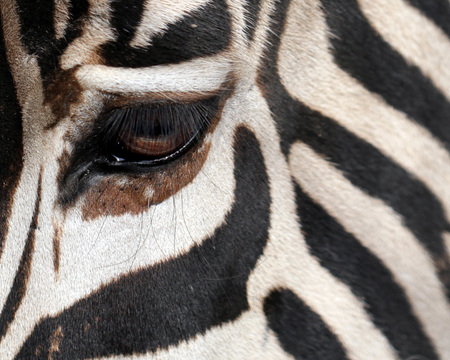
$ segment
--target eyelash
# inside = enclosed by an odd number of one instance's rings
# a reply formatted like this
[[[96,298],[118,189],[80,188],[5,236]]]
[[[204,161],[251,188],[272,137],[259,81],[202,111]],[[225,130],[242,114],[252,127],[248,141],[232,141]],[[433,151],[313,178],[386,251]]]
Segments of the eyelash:
[[[168,162],[182,155],[201,138],[203,134],[210,126],[218,112],[219,98],[215,96],[204,100],[191,103],[157,103],[145,104],[137,107],[119,108],[114,109],[105,114],[104,139],[105,147],[112,162],[118,164],[135,163],[147,165],[155,165]]]

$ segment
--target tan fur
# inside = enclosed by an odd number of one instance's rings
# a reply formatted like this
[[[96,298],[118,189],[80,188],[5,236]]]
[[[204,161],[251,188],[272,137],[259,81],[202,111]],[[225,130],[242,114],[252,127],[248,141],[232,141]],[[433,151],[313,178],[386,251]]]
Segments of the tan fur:
[[[54,15],[54,26],[55,30],[56,38],[59,39],[63,38],[68,25],[69,19],[69,12],[70,0],[55,0],[54,4],[55,8]]]
[[[209,151],[209,144],[205,143],[201,148],[191,151],[185,160],[181,163],[170,166],[163,171],[148,175],[142,176],[127,176],[117,181],[113,178],[112,179],[104,180],[96,185],[91,187],[82,200],[82,208],[83,220],[87,221],[102,216],[118,216],[128,213],[136,215],[140,214],[151,206],[160,203],[174,195],[192,181],[201,169],[205,161]],[[126,183],[122,185],[120,180]]]
[[[74,40],[60,58],[60,63],[63,70],[68,70],[82,64],[102,64],[103,60],[98,52],[100,46],[110,40],[114,40],[115,37],[109,23],[111,14],[111,10],[108,1],[89,0],[90,5],[88,17],[83,24],[83,31],[82,36]]]

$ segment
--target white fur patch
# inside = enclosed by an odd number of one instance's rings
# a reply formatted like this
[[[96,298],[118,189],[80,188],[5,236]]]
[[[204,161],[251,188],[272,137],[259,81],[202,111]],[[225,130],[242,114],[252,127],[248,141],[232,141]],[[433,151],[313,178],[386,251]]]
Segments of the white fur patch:
[[[243,30],[244,26],[244,17],[242,3],[239,10],[235,9],[237,2],[230,3],[231,12],[240,22],[238,25],[234,24],[236,28],[233,33],[236,37],[232,43],[232,47],[234,52],[234,69],[239,79],[237,86],[241,91],[248,91],[255,85],[257,74],[264,51],[267,45],[267,40],[271,23],[270,17],[275,9],[275,0],[261,1],[259,14],[252,41],[249,46],[245,46],[246,42],[246,37]]]

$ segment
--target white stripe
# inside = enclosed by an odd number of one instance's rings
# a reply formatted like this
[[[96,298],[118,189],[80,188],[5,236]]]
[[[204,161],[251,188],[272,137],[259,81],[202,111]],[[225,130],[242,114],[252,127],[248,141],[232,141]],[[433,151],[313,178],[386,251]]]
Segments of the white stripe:
[[[400,216],[380,200],[369,196],[353,185],[338,171],[306,145],[298,142],[292,146],[289,158],[290,166],[294,178],[305,191],[343,225],[345,229],[359,239],[361,243],[379,258],[391,272],[396,280],[405,291],[417,317],[435,345],[438,352],[443,359],[450,359],[450,343],[446,335],[450,334],[450,309],[447,303],[443,288],[435,273],[433,262],[426,251],[403,224]]]
[[[203,7],[212,0],[148,0],[145,5],[143,15],[140,24],[137,28],[133,39],[130,43],[131,46],[136,47],[145,47],[151,45],[151,38],[162,33],[167,29],[169,25],[181,19],[190,13]]]
[[[43,100],[43,92],[39,69],[36,58],[28,55],[20,40],[20,23],[15,2],[3,0],[0,4],[8,60],[11,66],[19,102],[22,112],[24,150],[23,169],[14,198],[9,221],[9,230],[5,240],[3,253],[0,262],[0,309],[3,307],[14,280],[26,241],[29,228],[35,207],[35,200],[37,196],[37,189],[40,167],[40,154],[44,142],[41,136],[42,128],[51,117],[42,107]]]
[[[307,0],[292,3],[287,22],[286,30],[282,38],[279,60],[279,72],[283,83],[292,96],[314,109],[335,120],[359,137],[372,144],[426,184],[429,188],[442,202],[449,219],[450,209],[450,157],[444,146],[425,129],[385,103],[379,96],[369,92],[355,80],[335,65],[329,50],[325,21],[317,1]]]
[[[102,65],[89,65],[83,66],[77,71],[76,75],[80,83],[85,89],[105,92],[127,94],[145,93],[182,92],[188,93],[213,91],[218,90],[227,79],[228,73],[231,68],[231,63],[229,59],[221,55],[205,58],[201,58],[179,64],[161,65],[143,68],[128,68],[110,67]]]
[[[53,14],[54,18],[54,23],[55,35],[57,39],[61,39],[65,34],[65,32],[69,23],[69,17],[70,13],[69,12],[70,0],[54,0],[54,10]]]
[[[450,41],[443,31],[427,18],[417,9],[413,7],[403,0],[358,0],[362,10],[372,25],[394,48],[400,52],[407,61],[419,67],[425,75],[429,77],[440,90],[450,99]]]
[[[110,25],[111,13],[112,12],[108,1],[89,1],[89,12],[88,16],[83,23],[83,31],[81,36],[76,38],[67,48],[60,59],[60,65],[63,70],[67,70],[81,64],[97,64],[102,62],[98,55],[100,47],[107,42],[115,40],[116,37]]]
[[[238,55],[235,61],[235,70],[239,81],[237,85],[237,91],[247,91],[255,85],[260,65],[262,55],[268,44],[267,37],[268,39],[271,22],[271,16],[275,10],[275,4],[276,0],[267,0],[260,3],[260,9],[252,41],[247,49],[241,50],[234,49],[235,53]]]

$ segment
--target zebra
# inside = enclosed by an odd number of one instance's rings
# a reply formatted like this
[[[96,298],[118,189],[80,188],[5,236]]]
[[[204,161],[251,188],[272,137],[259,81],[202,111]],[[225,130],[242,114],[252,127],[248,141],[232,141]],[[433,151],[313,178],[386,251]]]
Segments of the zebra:
[[[450,152],[450,3],[445,0],[132,0],[0,0],[0,125],[0,359],[384,359],[450,359]]]

